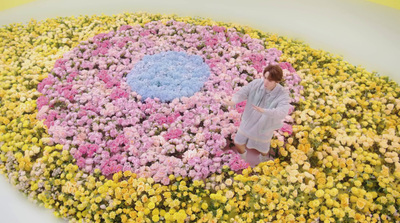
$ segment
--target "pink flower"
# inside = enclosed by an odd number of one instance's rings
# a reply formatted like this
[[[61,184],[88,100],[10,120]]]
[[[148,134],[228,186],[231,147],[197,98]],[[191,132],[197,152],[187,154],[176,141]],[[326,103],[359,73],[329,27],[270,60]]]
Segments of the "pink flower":
[[[52,86],[55,82],[55,78],[51,75],[48,76],[48,77],[42,80],[43,81],[39,83],[38,86],[37,90],[42,93],[44,93],[43,91],[46,86]]]
[[[142,36],[142,37],[150,35],[150,31],[149,30],[145,30],[145,31],[140,32],[140,36]]]
[[[293,106],[291,106],[289,110],[288,115],[289,115],[294,111],[295,107]]]
[[[291,135],[293,130],[292,129],[292,125],[290,125],[286,123],[284,123],[282,128],[280,129],[282,132],[286,132],[290,135]]]
[[[49,131],[49,133],[53,135],[53,140],[55,143],[59,143],[64,140],[67,136],[67,132],[66,129],[60,126],[51,126],[48,131]]]
[[[203,175],[203,177],[207,177],[210,173],[209,169],[207,168],[203,168],[202,167],[201,172]]]
[[[85,159],[84,158],[80,158],[77,160],[77,164],[79,168],[81,168],[85,167]]]
[[[85,163],[88,165],[94,164],[93,163],[93,159],[89,158],[90,159],[86,159]]]
[[[167,132],[168,133],[164,135],[164,138],[167,140],[174,139],[180,137],[183,133],[182,129],[172,129],[174,130],[170,130]]]
[[[110,96],[111,99],[114,100],[121,98],[128,98],[129,94],[128,96],[128,93],[120,88],[116,87],[118,88],[114,88]]]
[[[85,145],[81,145],[80,147],[79,145],[78,151],[82,154],[86,154],[88,150],[87,146]]]
[[[40,108],[38,113],[37,114],[37,119],[40,120],[45,119],[47,115],[47,113],[49,110],[49,106],[45,105],[46,106],[43,106]]]
[[[295,70],[289,62],[282,62],[279,64],[282,69],[286,69],[290,71],[291,73],[296,72]]]
[[[239,155],[235,154],[232,158],[233,158],[230,163],[230,166],[232,170],[236,171],[244,169],[248,167],[250,165],[247,163],[242,159],[241,159]]]
[[[164,177],[163,179],[162,177],[161,183],[164,185],[169,185],[170,183],[170,179],[168,177]]]
[[[242,101],[244,102],[241,102],[237,104],[236,105],[236,109],[239,113],[243,113],[246,105],[247,101]]]
[[[120,27],[120,31],[123,31],[132,29],[133,27],[129,25],[124,25]]]
[[[49,101],[49,99],[45,96],[40,96],[37,100],[37,107],[39,111],[43,106],[48,105]]]
[[[218,26],[214,26],[212,27],[214,32],[224,32],[226,28],[224,27]]]

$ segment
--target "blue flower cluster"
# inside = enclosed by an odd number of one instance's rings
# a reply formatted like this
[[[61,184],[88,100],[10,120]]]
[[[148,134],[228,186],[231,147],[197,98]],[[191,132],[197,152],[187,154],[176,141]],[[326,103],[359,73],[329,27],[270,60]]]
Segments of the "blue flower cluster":
[[[201,89],[208,78],[210,74],[210,69],[200,56],[194,55],[188,55],[187,53],[183,52],[168,51],[153,55],[145,55],[134,67],[127,77],[127,82],[133,91],[134,91],[141,95],[143,100],[147,98],[158,98],[163,102],[169,102],[176,98],[184,97],[189,97],[193,95]]]

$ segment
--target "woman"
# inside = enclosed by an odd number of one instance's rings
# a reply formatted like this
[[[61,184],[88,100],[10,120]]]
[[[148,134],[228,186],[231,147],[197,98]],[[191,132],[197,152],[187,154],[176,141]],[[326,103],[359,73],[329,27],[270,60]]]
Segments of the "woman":
[[[260,152],[260,162],[263,162],[269,159],[270,141],[272,138],[274,131],[282,127],[284,119],[288,113],[291,106],[289,93],[278,83],[282,81],[283,73],[279,65],[270,65],[264,69],[263,78],[254,80],[234,94],[231,100],[224,100],[225,104],[229,106],[233,106],[247,99],[247,101],[240,125],[234,141],[236,147],[242,158],[246,160],[247,149],[255,149]]]

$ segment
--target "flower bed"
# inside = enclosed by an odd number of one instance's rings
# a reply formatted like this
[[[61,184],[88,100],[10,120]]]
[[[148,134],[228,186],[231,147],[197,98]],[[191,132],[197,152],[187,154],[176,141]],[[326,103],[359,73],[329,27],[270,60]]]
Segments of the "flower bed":
[[[227,165],[236,172],[249,166],[235,153],[221,151],[226,145],[226,140],[236,133],[241,113],[235,110],[229,111],[221,103],[221,99],[231,94],[259,74],[267,63],[276,63],[278,56],[276,49],[265,50],[261,41],[244,36],[232,29],[225,32],[225,27],[196,26],[175,21],[171,21],[164,25],[160,22],[151,22],[141,26],[122,26],[118,31],[98,35],[80,44],[56,62],[53,71],[38,86],[38,91],[43,94],[37,101],[39,111],[37,116],[47,127],[53,143],[63,144],[63,150],[68,150],[80,168],[89,173],[98,168],[107,178],[120,171],[131,171],[141,177],[151,177],[157,182],[166,185],[170,183],[169,175],[188,177],[195,180],[203,179],[214,173],[221,172],[222,166]],[[298,78],[289,86],[294,95],[300,91],[299,78],[289,64],[283,64],[288,81]]]
[[[262,221],[304,221],[308,220],[349,221],[399,221],[399,142],[400,88],[395,83],[347,63],[340,58],[319,50],[315,50],[300,42],[236,25],[220,23],[208,20],[144,14],[121,14],[113,17],[103,16],[51,19],[41,22],[32,21],[26,25],[14,24],[1,29],[1,67],[0,168],[13,184],[36,202],[55,210],[55,215],[76,222],[186,221]],[[228,110],[221,105],[220,100],[259,76],[265,65],[279,62],[285,73],[285,87],[290,89],[295,107],[282,129],[276,132],[271,147],[279,152],[278,159],[247,168],[236,154],[221,151],[226,145],[225,138],[233,138],[242,110]],[[141,92],[135,84],[149,76],[155,77],[148,82],[158,87],[176,77],[156,77],[159,72],[146,65],[156,62],[148,58],[159,56],[168,51],[181,52],[183,62],[190,64],[192,55],[202,59],[195,66],[209,66],[210,75],[193,73],[193,87],[186,89],[174,84],[177,93],[173,98],[164,92]],[[243,169],[242,174],[234,172]],[[160,67],[169,62],[161,62]]]

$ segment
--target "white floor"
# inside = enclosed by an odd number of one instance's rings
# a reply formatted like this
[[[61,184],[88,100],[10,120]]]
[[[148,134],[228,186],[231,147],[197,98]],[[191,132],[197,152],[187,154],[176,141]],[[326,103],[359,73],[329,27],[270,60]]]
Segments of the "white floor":
[[[376,71],[382,76],[388,76],[400,84],[400,74],[398,67],[400,63],[400,11],[389,7],[362,0],[222,0],[202,0],[198,1],[184,0],[56,0],[39,0],[34,2],[0,12],[0,25],[5,25],[13,23],[26,22],[33,18],[39,20],[61,16],[103,14],[110,15],[125,12],[132,12],[143,11],[151,13],[174,14],[182,16],[192,16],[207,17],[219,21],[232,22],[250,26],[268,32],[276,33],[304,41],[314,48],[321,49],[343,56],[345,60],[355,65],[360,65],[370,71]],[[1,222],[23,223],[28,222],[41,222],[41,223],[62,221],[53,217],[50,211],[38,207],[28,201],[1,176],[0,181],[0,208]]]

